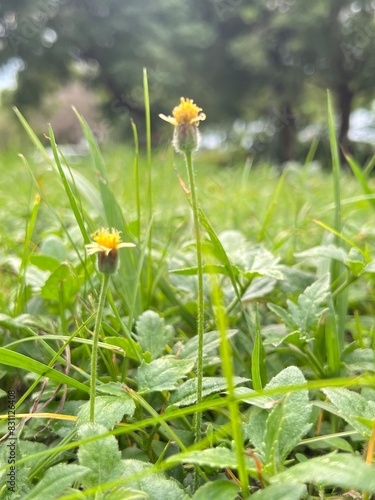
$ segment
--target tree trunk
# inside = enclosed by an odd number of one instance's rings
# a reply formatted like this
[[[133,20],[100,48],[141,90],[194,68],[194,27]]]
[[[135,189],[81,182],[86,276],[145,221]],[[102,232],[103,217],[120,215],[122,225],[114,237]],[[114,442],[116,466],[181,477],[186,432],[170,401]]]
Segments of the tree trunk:
[[[351,111],[354,94],[345,83],[344,83],[337,86],[335,90],[337,98],[337,102],[341,120],[338,139],[340,145],[345,151],[349,150],[349,141],[348,136],[350,115]]]

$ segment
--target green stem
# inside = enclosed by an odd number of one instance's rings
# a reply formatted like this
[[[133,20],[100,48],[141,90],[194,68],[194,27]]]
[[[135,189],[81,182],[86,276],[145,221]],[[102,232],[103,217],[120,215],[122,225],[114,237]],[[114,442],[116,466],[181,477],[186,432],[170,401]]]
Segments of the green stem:
[[[100,332],[103,313],[109,280],[109,275],[104,273],[103,277],[96,316],[93,337],[93,342],[91,362],[91,374],[90,397],[90,422],[94,422],[96,389],[97,369],[98,347],[99,334]]]
[[[197,365],[197,404],[199,405],[202,401],[203,373],[203,335],[204,305],[203,282],[203,268],[202,249],[201,236],[199,222],[199,215],[198,202],[195,184],[195,177],[192,162],[191,152],[185,152],[186,162],[191,194],[191,200],[193,212],[196,244],[197,264],[198,287],[197,310],[197,326],[198,342]],[[196,443],[200,441],[202,433],[202,415],[200,411],[196,411],[194,419],[194,434]],[[196,483],[199,477],[196,474]]]
[[[237,459],[238,469],[243,499],[249,498],[249,484],[245,458],[244,441],[241,425],[241,416],[238,402],[235,398],[235,386],[233,380],[234,374],[232,350],[231,345],[227,337],[227,319],[224,307],[222,291],[219,287],[217,276],[212,275],[212,301],[215,307],[214,315],[220,335],[220,354],[223,373],[226,379],[229,398],[228,406],[230,415],[230,420],[232,427],[232,432]],[[262,385],[260,381],[259,386],[256,390],[262,390]]]

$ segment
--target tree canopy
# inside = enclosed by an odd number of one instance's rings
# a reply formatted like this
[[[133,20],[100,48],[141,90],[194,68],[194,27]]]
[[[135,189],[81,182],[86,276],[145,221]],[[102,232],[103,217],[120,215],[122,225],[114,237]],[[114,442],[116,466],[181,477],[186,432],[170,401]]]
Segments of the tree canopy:
[[[22,107],[37,105],[46,92],[78,76],[103,95],[104,111],[114,120],[128,116],[142,116],[143,96],[141,77],[143,67],[147,67],[153,112],[168,112],[180,95],[193,97],[203,105],[211,123],[228,123],[240,118],[247,120],[261,119],[270,122],[275,155],[282,161],[293,157],[296,130],[308,123],[321,120],[321,96],[328,87],[335,93],[340,120],[340,141],[346,145],[350,114],[356,100],[371,100],[375,59],[375,22],[373,1],[322,0],[306,3],[293,0],[191,0],[185,3],[178,0],[108,0],[104,3],[100,0],[2,0],[0,8],[0,56],[3,63],[15,58],[23,63],[18,78],[18,86],[12,97],[14,103]]]

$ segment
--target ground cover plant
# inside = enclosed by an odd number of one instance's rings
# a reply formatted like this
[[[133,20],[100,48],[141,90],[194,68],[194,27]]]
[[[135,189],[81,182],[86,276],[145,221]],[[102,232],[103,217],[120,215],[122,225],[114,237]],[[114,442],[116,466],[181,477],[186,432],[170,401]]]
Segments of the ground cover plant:
[[[136,125],[131,143],[102,153],[83,117],[76,113],[90,147],[90,157],[74,165],[63,157],[50,127],[46,144],[41,143],[17,109],[16,113],[33,146],[33,152],[17,159],[4,158],[2,199],[0,324],[1,330],[1,498],[60,499],[231,499],[252,497],[256,499],[373,498],[375,494],[374,444],[375,440],[374,335],[374,194],[370,162],[363,169],[348,155],[347,170],[341,170],[330,98],[327,123],[332,156],[323,170],[313,162],[313,148],[304,165],[289,165],[283,170],[273,166],[251,168],[249,164],[225,169],[206,164],[203,151],[193,155],[201,110],[189,101],[180,101],[192,113],[186,121],[170,120],[179,139],[181,155],[169,149],[152,154],[147,85],[145,77],[147,140],[145,154],[139,149]]]

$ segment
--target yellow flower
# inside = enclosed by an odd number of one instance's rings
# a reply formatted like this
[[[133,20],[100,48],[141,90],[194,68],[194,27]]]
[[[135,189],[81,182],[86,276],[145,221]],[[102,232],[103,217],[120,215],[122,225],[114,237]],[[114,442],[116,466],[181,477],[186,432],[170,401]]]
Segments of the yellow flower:
[[[168,122],[176,127],[182,124],[187,124],[191,125],[194,124],[197,126],[199,125],[199,121],[205,120],[206,116],[202,111],[202,109],[195,104],[192,99],[186,99],[182,96],[180,99],[180,104],[174,108],[172,112],[173,116],[167,116],[163,114],[159,114],[160,118]]]
[[[110,230],[106,228],[101,228],[91,235],[94,240],[94,243],[87,244],[86,247],[88,256],[98,252],[98,270],[104,274],[112,274],[116,272],[118,267],[118,249],[126,247],[134,247],[134,243],[121,242],[120,232],[116,229],[113,228]]]
[[[205,120],[206,116],[202,111],[202,109],[195,104],[192,99],[186,99],[182,96],[180,99],[180,104],[174,108],[172,112],[173,116],[167,116],[163,114],[159,114],[160,118],[166,121],[174,126],[173,144],[177,152],[190,153],[193,151],[198,149],[200,139],[200,135],[198,130],[199,122]]]

